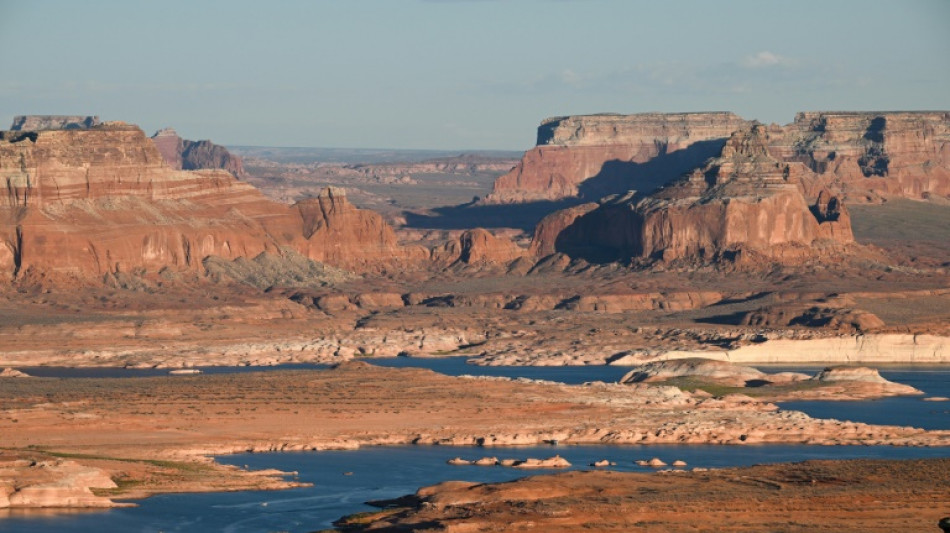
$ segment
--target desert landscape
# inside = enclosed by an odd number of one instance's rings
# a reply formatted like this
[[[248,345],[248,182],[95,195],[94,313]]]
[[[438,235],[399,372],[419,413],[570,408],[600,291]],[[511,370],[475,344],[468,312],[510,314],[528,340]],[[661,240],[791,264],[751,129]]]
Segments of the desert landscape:
[[[946,2],[919,0],[893,7],[849,0],[828,4],[589,2],[411,1],[145,4],[49,1],[0,7],[5,73],[0,92],[0,186],[0,531],[40,533],[99,531],[183,532],[766,531],[950,531],[950,73],[939,62],[950,53]]]
[[[729,114],[601,115],[545,120],[538,129],[538,145],[519,162],[462,156],[452,159],[324,167],[255,159],[254,167],[215,143],[182,140],[167,128],[150,137],[134,125],[88,117],[20,117],[0,137],[0,172],[7,183],[3,341],[3,506],[9,508],[113,507],[130,498],[165,492],[289,488],[307,485],[279,471],[238,469],[211,458],[232,453],[342,449],[384,445],[494,446],[621,444],[948,446],[950,431],[827,420],[776,407],[776,402],[858,400],[926,394],[912,387],[883,379],[874,365],[945,364],[950,358],[950,270],[942,221],[950,221],[950,113],[800,113],[789,126],[767,126]],[[618,381],[570,385],[547,381],[445,376],[424,370],[378,368],[360,358],[434,358],[463,355],[473,367],[561,366],[630,368]],[[489,195],[452,207],[431,180],[424,190],[430,206],[406,203],[424,175],[438,174],[448,184],[490,171],[497,177]],[[410,191],[391,195],[389,217],[355,206],[342,186],[355,176],[402,176],[384,185]],[[621,476],[538,478],[544,486],[578,485],[578,502],[590,500],[581,487],[623,491],[629,483],[695,483],[698,475],[632,478]],[[906,477],[910,492],[921,483],[902,462],[883,466],[847,462],[849,495],[870,492],[904,509],[910,496],[898,489],[882,496],[862,477],[887,467]],[[156,369],[188,376],[137,378],[29,378],[30,370],[42,367]],[[386,512],[360,528],[388,530],[440,520]],[[825,494],[798,496],[862,529],[869,520],[840,510]],[[829,366],[818,374],[752,368],[764,364]],[[199,374],[214,366],[277,369],[225,375]],[[487,212],[488,228],[457,229],[439,220],[478,221]],[[287,364],[331,364],[330,370],[279,370]],[[492,524],[515,524],[500,507],[488,512]],[[646,523],[673,528],[673,517],[658,511]],[[315,171],[334,181],[321,189],[307,188]],[[632,527],[608,521],[584,526],[603,530]],[[775,517],[766,514],[745,523],[754,530]],[[505,209],[527,207],[503,227]],[[570,530],[580,523],[557,519],[548,526]],[[548,505],[558,497],[542,492],[529,497]],[[532,231],[519,227],[528,214],[538,219]],[[762,479],[791,474],[774,466]],[[947,497],[947,488],[937,484],[934,501]],[[712,505],[699,494],[693,508]]]

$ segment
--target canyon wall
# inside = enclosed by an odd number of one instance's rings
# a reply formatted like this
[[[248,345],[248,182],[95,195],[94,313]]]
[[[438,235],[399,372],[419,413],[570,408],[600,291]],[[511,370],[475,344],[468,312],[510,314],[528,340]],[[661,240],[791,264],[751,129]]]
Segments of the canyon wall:
[[[570,116],[547,119],[538,127],[538,145],[526,153],[516,167],[496,181],[486,203],[512,203],[555,200],[577,197],[594,200],[606,195],[634,189],[647,193],[669,180],[700,165],[708,158],[716,155],[730,134],[749,122],[734,114],[733,113],[690,113]]]
[[[933,196],[950,197],[950,112],[804,112],[797,115],[794,122],[780,129],[773,128],[770,152],[778,159],[790,162],[801,162],[814,173],[800,183],[807,196],[814,197],[821,188],[842,194],[848,201],[875,201],[890,197],[925,199]]]
[[[280,255],[289,249],[318,262],[358,270],[381,268],[424,257],[427,251],[398,247],[392,232],[379,215],[354,208],[339,190],[291,207],[270,201],[254,188],[222,170],[179,171],[168,167],[155,144],[138,128],[118,121],[83,129],[0,132],[0,181],[7,192],[0,200],[0,270],[7,278],[26,275],[93,279],[115,273],[157,272],[163,269],[202,271],[202,260],[210,255],[230,259],[254,257],[264,252]]]
[[[685,258],[711,259],[742,250],[787,260],[810,255],[812,244],[823,238],[841,245],[853,241],[847,211],[838,198],[825,192],[814,207],[808,204],[789,166],[769,154],[770,135],[767,126],[754,125],[735,132],[724,145],[718,158],[710,160],[702,167],[651,195],[643,198],[630,194],[606,198],[596,208],[580,206],[551,215],[539,224],[532,247],[539,255],[556,251],[598,262],[644,258],[668,261]]]
[[[173,128],[165,128],[153,134],[152,139],[167,164],[174,169],[181,170],[222,169],[228,171],[236,177],[242,179],[246,177],[242,159],[238,156],[229,152],[225,147],[215,144],[208,140],[194,141],[181,138]]]
[[[538,128],[537,146],[526,152],[518,166],[499,178],[485,203],[514,203],[579,198],[589,201],[634,189],[643,196],[718,155],[726,138],[751,123],[731,113],[681,113],[677,114],[599,115],[558,117],[544,120]],[[806,197],[814,199],[823,188],[852,201],[879,201],[893,196],[920,199],[950,196],[950,111],[922,111],[918,112],[801,112],[786,126],[769,125],[771,155],[779,161],[804,165],[810,172],[807,179],[798,180]]]

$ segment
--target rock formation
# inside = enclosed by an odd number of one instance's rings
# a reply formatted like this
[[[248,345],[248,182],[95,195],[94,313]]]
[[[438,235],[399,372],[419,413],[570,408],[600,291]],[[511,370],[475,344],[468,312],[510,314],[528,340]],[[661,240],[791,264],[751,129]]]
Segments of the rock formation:
[[[537,146],[527,152],[516,167],[496,181],[492,193],[485,199],[489,203],[511,203],[579,197],[592,201],[608,194],[634,189],[647,192],[702,164],[707,158],[715,156],[731,133],[746,125],[747,121],[731,113],[680,113],[666,114],[648,113],[632,115],[598,115],[558,117],[547,119],[539,126]]]
[[[78,115],[74,116],[62,115],[27,115],[23,116],[16,116],[10,129],[12,131],[32,131],[51,130],[74,129],[88,129],[101,123],[99,116],[84,116]]]
[[[768,375],[752,367],[734,365],[728,362],[699,358],[687,358],[652,362],[633,369],[620,379],[620,383],[661,382],[682,377],[699,378],[713,382],[726,384],[739,387],[745,386],[748,382],[765,380]]]
[[[173,128],[165,128],[155,133],[152,138],[163,158],[168,165],[174,169],[181,170],[220,169],[226,170],[241,180],[245,177],[245,172],[241,158],[229,152],[225,147],[215,144],[208,140],[194,141],[182,139]]]
[[[302,232],[306,242],[300,244],[301,252],[310,259],[353,270],[365,270],[377,264],[398,260],[425,260],[429,252],[421,248],[404,248],[398,245],[394,231],[376,212],[358,209],[347,201],[344,189],[327,188],[316,198],[307,199],[297,203],[294,208],[299,214],[302,225]]]
[[[456,239],[450,240],[442,246],[432,251],[432,259],[438,264],[449,266],[465,265],[470,266],[503,266],[525,255],[525,251],[504,236],[496,236],[481,227],[462,232]]]
[[[278,256],[288,248],[310,259],[349,269],[370,269],[426,254],[422,251],[397,247],[392,231],[377,214],[355,209],[338,190],[290,207],[267,200],[257,190],[222,170],[180,171],[168,168],[158,150],[139,128],[115,121],[86,129],[41,131],[0,132],[0,181],[6,185],[6,194],[0,206],[0,271],[13,278],[28,273],[86,279],[121,273],[158,272],[164,268],[202,272],[202,261],[211,255],[226,259],[252,258],[266,252]]]
[[[783,128],[773,128],[769,151],[779,160],[800,163],[812,171],[801,183],[807,196],[814,198],[823,187],[852,200],[866,199],[875,200],[885,197],[902,197],[921,199],[933,196],[950,197],[950,112],[804,112],[797,115],[794,122]]]
[[[538,129],[538,146],[526,152],[519,165],[497,180],[487,203],[512,203],[580,197],[590,201],[631,189],[646,194],[717,155],[727,137],[751,123],[731,113],[682,113],[676,114],[604,115],[558,117],[545,120]],[[789,164],[791,174],[802,177],[799,184],[807,198],[816,198],[823,188],[852,201],[899,197],[919,199],[950,196],[950,112],[802,112],[788,126],[769,126],[769,153],[778,161]]]
[[[760,125],[754,125],[733,134],[722,149],[720,156],[676,182],[643,199],[631,194],[607,198],[596,208],[578,217],[552,239],[553,230],[538,231],[531,249],[544,253],[553,250],[595,261],[636,259],[671,260],[686,258],[710,259],[748,251],[774,258],[791,259],[814,254],[812,245],[820,240],[841,244],[853,241],[847,211],[837,197],[824,193],[816,206],[809,206],[787,165],[771,157],[768,148],[770,137],[768,129]]]

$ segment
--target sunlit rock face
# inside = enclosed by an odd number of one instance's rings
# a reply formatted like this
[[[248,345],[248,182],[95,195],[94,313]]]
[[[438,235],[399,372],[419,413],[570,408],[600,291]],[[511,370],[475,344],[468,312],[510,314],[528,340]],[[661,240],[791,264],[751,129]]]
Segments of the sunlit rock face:
[[[843,244],[853,241],[847,210],[837,197],[824,193],[815,206],[809,205],[788,165],[771,156],[769,150],[770,132],[766,126],[754,125],[734,133],[725,144],[719,156],[677,181],[644,198],[630,194],[606,198],[594,209],[579,207],[563,215],[553,215],[540,225],[532,247],[539,253],[557,251],[597,260],[619,260],[635,258],[650,258],[668,261],[685,258],[709,259],[730,252],[749,250],[772,257],[808,255],[808,246],[820,239],[828,239]]]
[[[292,250],[314,260],[351,269],[374,269],[424,255],[425,251],[397,247],[392,231],[377,214],[359,210],[348,203],[342,191],[326,192],[320,197],[292,207],[270,201],[251,185],[240,181],[225,170],[180,171],[168,166],[157,147],[138,127],[117,121],[86,128],[0,132],[0,181],[7,191],[0,204],[0,270],[7,279],[29,273],[76,279],[97,279],[107,274],[167,269],[201,272],[203,259],[211,255],[227,259],[254,257],[264,252],[280,255],[285,250]]]
[[[699,166],[708,158],[717,155],[727,138],[749,122],[732,113],[649,113],[630,115],[598,115],[557,117],[544,120],[538,129],[537,146],[526,153],[518,165],[495,182],[493,191],[485,201],[489,203],[512,203],[582,197],[588,200],[595,200],[605,195],[633,189],[644,191],[655,189],[666,181]]]

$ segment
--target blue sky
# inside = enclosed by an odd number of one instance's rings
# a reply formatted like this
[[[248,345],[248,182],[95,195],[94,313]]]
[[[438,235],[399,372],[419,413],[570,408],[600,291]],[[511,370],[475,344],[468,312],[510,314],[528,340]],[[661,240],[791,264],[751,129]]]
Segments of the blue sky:
[[[797,110],[950,109],[950,1],[801,0],[789,1],[482,0],[194,1],[110,1],[0,0],[0,128],[18,114],[89,114],[140,124],[148,133],[172,125],[185,137],[234,145],[523,150],[533,145],[536,125],[547,116],[581,113],[726,110],[766,122],[789,123]]]

